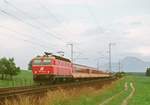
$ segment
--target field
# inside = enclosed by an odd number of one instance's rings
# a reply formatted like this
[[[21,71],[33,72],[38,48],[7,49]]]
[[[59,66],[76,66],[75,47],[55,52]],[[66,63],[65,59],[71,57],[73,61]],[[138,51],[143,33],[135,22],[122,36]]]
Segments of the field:
[[[105,86],[101,89],[87,88],[82,90],[82,89],[75,91],[70,92],[70,93],[65,91],[57,92],[59,93],[52,96],[54,97],[50,99],[55,99],[53,102],[51,101],[49,105],[150,105],[150,83],[150,79],[149,77],[141,76],[126,76],[126,77],[113,83],[110,85]],[[56,98],[58,97],[64,97],[62,98]],[[77,94],[72,94],[75,93]]]
[[[141,76],[129,75],[131,76],[127,76],[110,84],[105,85],[101,88],[95,88],[94,86],[86,87],[82,87],[70,89],[69,90],[59,89],[55,91],[50,91],[48,92],[46,97],[40,99],[40,101],[41,105],[150,105],[150,83],[150,79],[149,77]],[[28,105],[33,104],[31,105],[35,105],[38,103],[31,103],[33,102],[37,102],[32,100],[32,102],[29,101],[30,98],[28,97],[21,97],[19,101],[14,102],[15,105]],[[11,102],[7,102],[7,105],[11,105],[13,103]],[[30,77],[29,77],[27,78],[32,78]],[[19,75],[18,78],[20,77]]]
[[[150,77],[134,76],[135,77],[130,77],[133,79],[136,90],[136,91],[133,97],[129,102],[129,105],[150,105],[150,99],[149,101],[150,97]]]
[[[74,99],[66,101],[63,102],[65,104],[61,104],[62,105],[150,105],[150,86],[150,79],[149,77],[139,76],[128,76],[123,79],[119,81],[118,82],[113,84],[109,87],[107,89],[107,86],[101,90],[99,90],[95,93],[96,92],[92,91],[88,95],[86,94]],[[133,83],[135,90],[135,91],[132,90],[129,84]],[[125,89],[125,84],[128,84],[127,86],[127,90],[123,90]],[[53,105],[60,105],[60,103],[63,103],[61,102]],[[128,95],[132,95],[131,96],[130,98],[126,98],[130,96]],[[133,95],[130,94],[133,92]],[[129,100],[126,100],[127,99]]]
[[[21,70],[21,73],[18,75],[13,77],[13,80],[0,80],[0,87],[8,87],[21,86],[32,85],[33,84],[32,75],[31,71]]]

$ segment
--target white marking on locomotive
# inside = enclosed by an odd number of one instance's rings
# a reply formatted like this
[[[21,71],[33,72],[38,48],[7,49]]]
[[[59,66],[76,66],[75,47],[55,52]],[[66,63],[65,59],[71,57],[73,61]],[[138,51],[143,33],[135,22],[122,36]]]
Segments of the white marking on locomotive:
[[[44,67],[42,67],[41,66],[40,71],[43,71],[44,69]]]

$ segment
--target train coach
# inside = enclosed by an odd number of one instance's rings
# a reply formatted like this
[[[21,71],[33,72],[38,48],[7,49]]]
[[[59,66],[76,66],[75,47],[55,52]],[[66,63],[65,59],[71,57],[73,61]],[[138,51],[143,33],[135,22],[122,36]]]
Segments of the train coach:
[[[89,79],[98,78],[106,78],[112,76],[110,75],[112,74],[97,70],[94,68],[82,65],[77,64],[73,64],[69,59],[59,56],[53,55],[48,53],[44,53],[46,54],[42,56],[38,56],[32,59],[32,69],[33,77],[34,81],[49,81],[49,82],[65,80]]]

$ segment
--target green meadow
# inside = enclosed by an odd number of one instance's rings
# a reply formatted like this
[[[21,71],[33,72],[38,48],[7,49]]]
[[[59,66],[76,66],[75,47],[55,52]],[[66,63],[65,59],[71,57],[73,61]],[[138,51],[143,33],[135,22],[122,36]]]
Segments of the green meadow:
[[[129,105],[150,105],[150,77],[140,76],[131,76],[133,77],[129,77],[134,81],[134,83],[136,91],[134,95],[130,101],[129,100]]]
[[[71,97],[63,100],[57,100],[51,105],[150,105],[150,77],[141,76],[129,75],[131,76],[127,76],[120,80],[119,80],[116,82],[107,87],[107,86],[102,89],[98,90],[93,90],[86,92],[83,94],[82,95],[82,91],[80,95],[78,92],[75,92],[79,94],[79,95],[80,96],[76,97],[68,95],[68,97]],[[127,104],[123,104],[124,100],[131,94],[132,90],[130,86],[130,82],[131,84],[132,82],[135,89],[135,90],[134,94],[127,100]],[[128,88],[125,92],[125,83],[129,84],[128,85]],[[60,93],[59,95],[61,95]],[[65,96],[67,97],[67,95]]]
[[[21,70],[21,71],[18,75],[13,77],[13,80],[0,80],[0,88],[5,87],[10,87],[21,86],[25,86],[32,85],[33,84],[32,73],[31,71],[23,70]]]

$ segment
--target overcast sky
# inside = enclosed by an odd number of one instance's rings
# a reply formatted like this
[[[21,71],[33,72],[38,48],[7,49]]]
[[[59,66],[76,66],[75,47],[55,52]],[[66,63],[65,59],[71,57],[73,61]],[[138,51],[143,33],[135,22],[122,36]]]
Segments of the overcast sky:
[[[65,44],[69,42],[74,43],[74,54],[75,62],[92,66],[96,66],[97,62],[97,58],[101,58],[101,63],[108,63],[108,42],[117,43],[112,49],[112,61],[116,62],[120,59],[122,59],[127,56],[131,56],[138,57],[146,61],[150,59],[150,0],[0,0],[0,57],[14,57],[18,66],[20,66],[25,69],[30,59],[37,55],[41,55],[45,51],[55,53],[59,51],[64,51],[66,57],[70,57],[70,47]],[[89,58],[87,59],[75,59],[77,58]],[[100,57],[104,56],[104,60]]]

